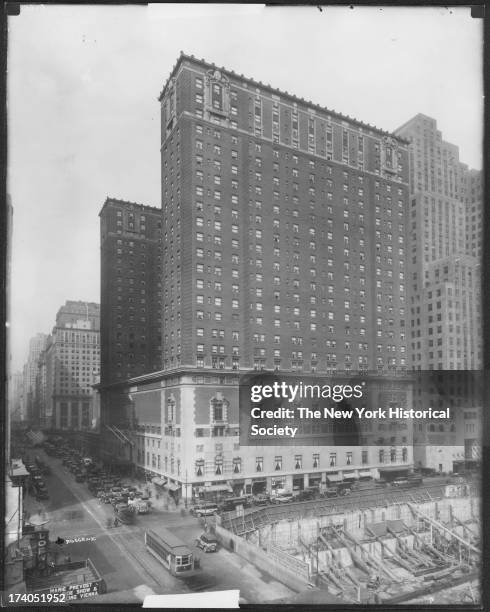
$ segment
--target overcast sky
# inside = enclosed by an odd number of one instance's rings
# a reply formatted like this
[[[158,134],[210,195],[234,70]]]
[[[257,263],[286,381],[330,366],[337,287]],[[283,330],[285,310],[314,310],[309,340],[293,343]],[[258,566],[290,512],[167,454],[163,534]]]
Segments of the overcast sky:
[[[160,135],[158,95],[181,50],[390,131],[420,112],[436,118],[444,139],[460,146],[460,159],[473,168],[482,168],[482,24],[464,8],[379,8],[317,7],[265,8],[260,5],[166,5],[147,6],[22,6],[20,16],[9,18],[8,92],[9,148],[9,190],[14,208],[11,302],[11,339],[12,369],[20,368],[26,358],[29,338],[39,331],[50,332],[57,310],[67,299],[99,302],[99,212],[107,195],[160,207],[159,139]]]

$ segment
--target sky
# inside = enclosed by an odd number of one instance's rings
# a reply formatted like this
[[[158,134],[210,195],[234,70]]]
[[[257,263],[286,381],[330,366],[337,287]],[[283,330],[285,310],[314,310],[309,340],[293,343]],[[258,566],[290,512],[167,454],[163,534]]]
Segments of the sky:
[[[7,102],[8,130],[8,189],[14,206],[9,328],[12,372],[21,368],[26,359],[29,339],[40,331],[49,333],[54,325],[56,313],[66,300],[100,301],[100,267],[99,212],[107,196],[160,207],[160,116],[157,98],[181,51],[193,55],[391,132],[419,112],[435,117],[445,140],[460,146],[460,160],[477,169],[482,169],[483,107],[483,55],[482,22],[471,18],[469,8],[322,7],[265,7],[258,5],[163,4],[143,6],[21,6],[21,15],[9,18]]]

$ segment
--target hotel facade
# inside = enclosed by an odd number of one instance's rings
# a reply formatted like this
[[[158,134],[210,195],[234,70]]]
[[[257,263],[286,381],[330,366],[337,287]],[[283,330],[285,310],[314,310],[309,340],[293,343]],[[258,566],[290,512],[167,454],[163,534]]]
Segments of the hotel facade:
[[[102,326],[101,400],[107,435],[106,452],[159,477],[187,498],[208,487],[232,487],[235,491],[254,492],[276,488],[293,489],[336,480],[379,476],[382,472],[405,473],[413,466],[410,432],[404,422],[380,424],[375,446],[367,444],[370,432],[361,432],[360,444],[353,446],[278,446],[240,446],[238,400],[240,376],[249,371],[316,376],[320,381],[340,383],[360,374],[374,381],[373,406],[412,407],[410,384],[406,385],[408,317],[407,290],[407,213],[409,197],[408,143],[404,139],[195,58],[181,54],[160,95],[162,196],[161,221],[161,280],[147,289],[161,292],[161,348],[159,365],[136,377],[104,384],[105,376],[116,356],[105,348],[115,330]],[[117,309],[117,300],[107,301],[107,283],[103,283],[101,301],[108,311]],[[111,255],[102,249],[102,270]]]

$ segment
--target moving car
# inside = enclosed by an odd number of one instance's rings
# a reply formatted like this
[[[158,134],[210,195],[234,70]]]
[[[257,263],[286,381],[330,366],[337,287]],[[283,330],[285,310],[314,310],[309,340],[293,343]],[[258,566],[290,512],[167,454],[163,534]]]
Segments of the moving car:
[[[134,499],[129,499],[128,502],[128,506],[132,508],[139,514],[145,514],[149,513],[150,509],[150,503],[147,501],[136,498]]]
[[[211,535],[206,533],[202,533],[196,540],[195,545],[200,548],[206,553],[211,552],[216,552],[218,548],[218,541],[215,537]]]
[[[218,511],[218,506],[213,503],[200,503],[195,506],[192,510],[193,514],[197,517],[206,516],[210,516],[216,514]]]

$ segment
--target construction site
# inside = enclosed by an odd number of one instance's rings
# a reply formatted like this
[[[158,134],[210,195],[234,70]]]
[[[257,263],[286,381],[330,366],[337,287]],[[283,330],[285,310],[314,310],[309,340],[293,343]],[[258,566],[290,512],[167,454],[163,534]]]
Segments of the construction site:
[[[343,603],[479,603],[479,571],[481,555],[479,492],[473,484],[459,484],[420,490],[416,492],[385,492],[381,495],[367,494],[351,500],[296,503],[258,510],[239,516],[230,515],[217,522],[216,533],[222,544],[302,594],[310,592],[310,601],[323,601]]]

